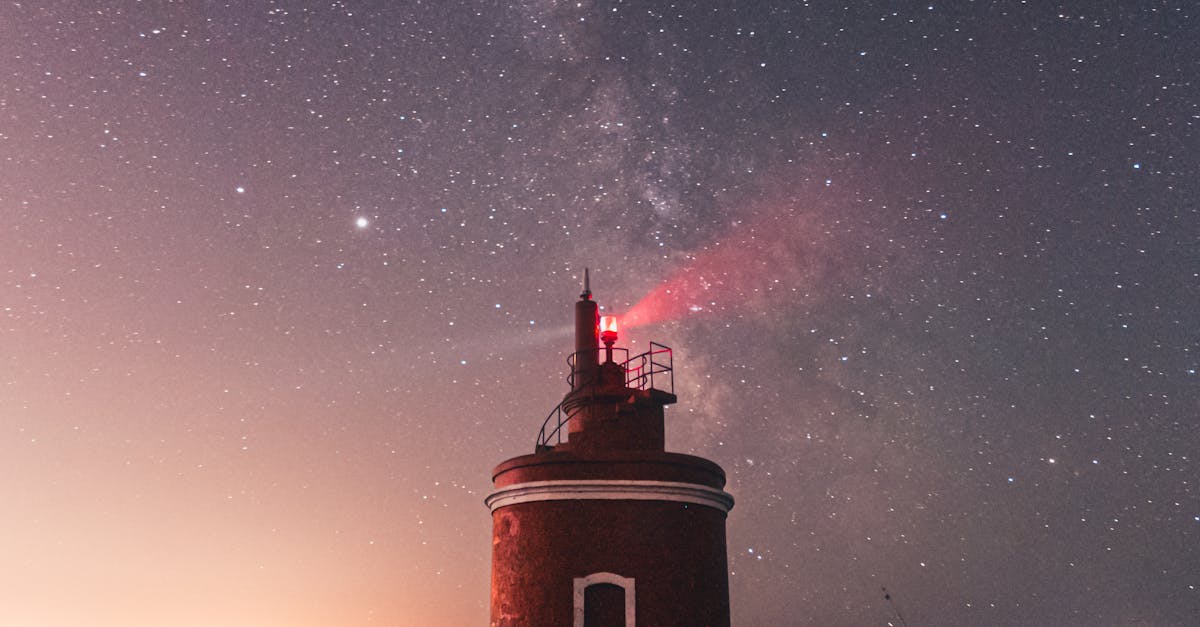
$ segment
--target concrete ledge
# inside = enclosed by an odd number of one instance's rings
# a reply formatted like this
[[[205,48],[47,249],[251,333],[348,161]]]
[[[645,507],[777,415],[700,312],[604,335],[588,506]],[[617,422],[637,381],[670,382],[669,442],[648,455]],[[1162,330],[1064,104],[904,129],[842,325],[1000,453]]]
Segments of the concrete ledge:
[[[492,477],[497,489],[519,484],[548,481],[631,481],[635,480],[700,484],[719,489],[724,487],[726,480],[724,471],[714,462],[697,456],[659,451],[602,451],[583,454],[558,447],[549,451],[516,457],[505,461],[494,468]]]

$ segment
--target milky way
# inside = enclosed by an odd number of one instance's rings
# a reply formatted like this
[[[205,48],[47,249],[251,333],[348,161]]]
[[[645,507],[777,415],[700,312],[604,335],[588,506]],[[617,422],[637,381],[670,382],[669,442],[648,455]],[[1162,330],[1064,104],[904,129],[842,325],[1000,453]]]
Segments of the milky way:
[[[874,4],[589,2],[9,2],[0,8],[0,548],[0,625],[454,626],[487,624],[491,520],[483,503],[494,463],[531,451],[539,424],[564,394],[571,311],[586,266],[605,310],[629,316],[622,343],[641,350],[652,340],[673,346],[678,404],[667,411],[668,448],[720,462],[738,501],[728,520],[733,622],[738,625],[893,625],[1000,625],[1193,624],[1200,615],[1200,176],[1200,16],[1194,2]]]

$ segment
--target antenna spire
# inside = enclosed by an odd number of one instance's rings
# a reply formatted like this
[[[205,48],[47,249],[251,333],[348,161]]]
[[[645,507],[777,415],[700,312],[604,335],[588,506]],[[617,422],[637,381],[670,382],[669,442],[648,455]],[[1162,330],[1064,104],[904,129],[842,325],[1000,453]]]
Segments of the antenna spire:
[[[590,300],[592,296],[590,288],[590,282],[589,269],[585,267],[585,270],[583,286],[583,291],[580,296],[582,300]]]

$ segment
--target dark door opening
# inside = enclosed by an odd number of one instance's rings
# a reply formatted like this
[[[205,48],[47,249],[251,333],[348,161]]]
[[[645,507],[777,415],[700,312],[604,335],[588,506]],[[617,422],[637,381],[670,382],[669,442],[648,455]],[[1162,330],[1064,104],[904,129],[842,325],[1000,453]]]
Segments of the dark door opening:
[[[584,592],[584,627],[627,627],[625,621],[625,590],[621,587],[613,584],[603,583],[597,583],[587,587]]]

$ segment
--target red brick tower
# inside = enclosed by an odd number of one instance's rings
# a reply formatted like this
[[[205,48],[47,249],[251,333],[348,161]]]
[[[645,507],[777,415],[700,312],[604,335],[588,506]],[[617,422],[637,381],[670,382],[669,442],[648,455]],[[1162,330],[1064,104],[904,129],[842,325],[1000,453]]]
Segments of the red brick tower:
[[[576,351],[570,359],[570,391],[545,421],[533,454],[509,459],[493,469],[494,490],[485,500],[493,515],[491,627],[728,627],[730,621],[725,526],[734,499],[724,491],[725,475],[720,467],[707,459],[664,451],[664,406],[675,402],[671,349],[651,342],[651,350],[630,359],[626,350],[612,347],[616,339],[615,319],[600,319],[585,278],[585,289],[575,308]]]

